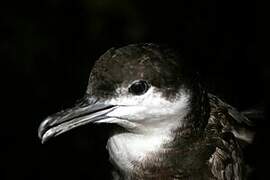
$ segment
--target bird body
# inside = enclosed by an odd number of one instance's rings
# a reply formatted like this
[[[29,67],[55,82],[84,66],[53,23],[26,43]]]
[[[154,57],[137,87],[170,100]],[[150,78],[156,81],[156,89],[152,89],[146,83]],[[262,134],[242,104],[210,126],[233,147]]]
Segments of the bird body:
[[[72,108],[53,115],[44,120],[39,129],[39,135],[43,142],[54,136],[61,134],[74,128],[85,124],[106,123],[115,124],[122,128],[111,129],[112,133],[108,140],[107,147],[111,162],[115,168],[113,175],[114,179],[125,179],[129,180],[138,179],[202,179],[225,180],[233,179],[237,180],[246,179],[248,175],[248,169],[243,157],[243,146],[252,142],[254,134],[249,128],[251,122],[241,113],[212,94],[207,93],[195,73],[176,51],[153,44],[136,44],[116,49],[111,49],[101,56],[94,66],[90,75],[89,82],[85,96],[82,101]]]

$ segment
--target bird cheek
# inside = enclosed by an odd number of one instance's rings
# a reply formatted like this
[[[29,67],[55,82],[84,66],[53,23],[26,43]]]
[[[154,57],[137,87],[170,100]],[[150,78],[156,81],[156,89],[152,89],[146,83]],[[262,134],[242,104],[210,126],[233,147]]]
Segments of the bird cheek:
[[[139,106],[122,106],[117,108],[111,112],[107,114],[107,116],[112,117],[113,117],[129,120],[138,120],[142,119],[143,116],[142,115],[143,112],[146,111],[146,108],[142,106],[141,107]]]

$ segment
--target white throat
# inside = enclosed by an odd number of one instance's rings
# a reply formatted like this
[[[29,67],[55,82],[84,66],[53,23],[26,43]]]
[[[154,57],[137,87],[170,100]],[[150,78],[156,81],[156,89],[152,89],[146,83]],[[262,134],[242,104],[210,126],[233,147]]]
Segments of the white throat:
[[[107,144],[107,148],[109,152],[110,157],[113,163],[121,170],[125,172],[128,172],[132,170],[134,166],[134,162],[141,163],[148,158],[159,152],[163,150],[163,145],[172,141],[173,140],[173,136],[170,130],[162,128],[164,129],[156,129],[156,131],[151,133],[141,134],[125,133],[117,134],[109,138]]]

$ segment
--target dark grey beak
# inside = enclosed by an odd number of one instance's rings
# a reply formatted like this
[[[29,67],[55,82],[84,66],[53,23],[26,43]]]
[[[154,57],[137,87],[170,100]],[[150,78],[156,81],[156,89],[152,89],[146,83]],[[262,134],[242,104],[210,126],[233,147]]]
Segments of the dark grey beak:
[[[41,139],[42,143],[43,143],[52,137],[58,136],[59,135],[74,128],[90,123],[93,123],[99,120],[106,119],[106,114],[107,114],[112,111],[117,107],[113,105],[107,105],[98,101],[99,100],[93,99],[83,98],[79,103],[72,108],[64,110],[46,118],[40,125],[38,131],[39,138]]]

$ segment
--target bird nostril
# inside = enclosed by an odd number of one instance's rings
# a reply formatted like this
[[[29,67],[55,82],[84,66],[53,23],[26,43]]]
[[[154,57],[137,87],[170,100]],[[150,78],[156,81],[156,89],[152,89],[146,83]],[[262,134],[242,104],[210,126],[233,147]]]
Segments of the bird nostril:
[[[77,100],[76,104],[78,105],[76,106],[82,107],[80,108],[86,107],[92,104],[94,104],[98,102],[98,98],[90,97],[89,98],[86,94],[82,99]]]

